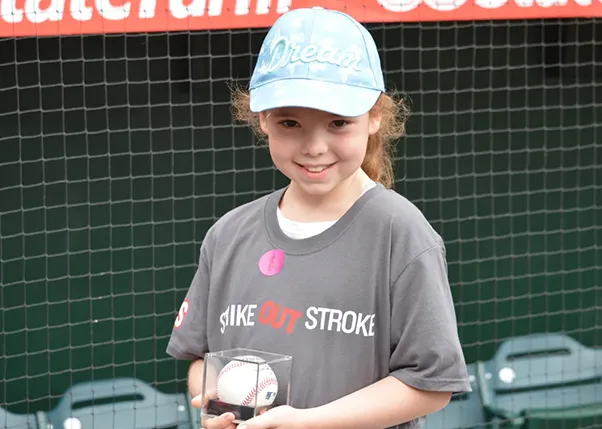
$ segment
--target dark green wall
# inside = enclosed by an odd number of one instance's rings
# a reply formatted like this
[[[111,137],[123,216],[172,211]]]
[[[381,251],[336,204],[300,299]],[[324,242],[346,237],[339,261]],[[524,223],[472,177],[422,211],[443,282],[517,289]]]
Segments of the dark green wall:
[[[192,277],[200,243],[208,227],[224,212],[286,183],[272,171],[267,151],[253,143],[251,132],[231,123],[227,83],[233,78],[247,79],[263,33],[252,32],[194,35],[147,35],[9,40],[0,42],[0,255],[2,355],[0,401],[17,413],[51,408],[70,384],[95,378],[134,376],[156,384],[164,391],[184,390],[186,364],[173,361],[164,352],[176,312]],[[414,114],[409,123],[407,137],[400,142],[397,189],[417,204],[445,239],[462,340],[469,361],[489,358],[500,340],[515,335],[548,331],[567,331],[587,345],[601,345],[602,268],[602,156],[600,126],[602,122],[602,86],[593,79],[594,50],[591,42],[580,48],[578,62],[569,62],[564,79],[544,78],[541,23],[450,23],[373,27],[378,44],[385,50],[384,63],[389,83],[412,98]],[[191,50],[192,85],[185,81],[188,63],[179,58]]]

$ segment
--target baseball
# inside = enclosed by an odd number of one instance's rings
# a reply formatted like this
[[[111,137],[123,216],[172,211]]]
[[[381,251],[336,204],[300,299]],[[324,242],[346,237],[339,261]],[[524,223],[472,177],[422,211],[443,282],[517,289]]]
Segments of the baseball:
[[[220,372],[217,378],[217,399],[224,402],[234,405],[257,407],[264,407],[272,404],[278,392],[278,384],[276,376],[268,364],[262,359],[258,357],[250,355],[236,357],[248,362],[238,361],[232,361],[225,366]],[[264,363],[259,365],[250,362]]]

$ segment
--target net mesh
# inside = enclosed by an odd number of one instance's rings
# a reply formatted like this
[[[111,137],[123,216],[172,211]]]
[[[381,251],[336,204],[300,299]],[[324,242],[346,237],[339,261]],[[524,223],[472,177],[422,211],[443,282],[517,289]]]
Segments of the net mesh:
[[[255,30],[11,39],[0,39],[0,320],[2,335],[0,342],[0,404],[16,413],[52,409],[66,389],[76,382],[132,375],[168,392],[185,391],[186,364],[167,357],[165,350],[176,312],[193,275],[202,238],[212,223],[227,211],[286,184],[272,167],[268,152],[256,142],[248,128],[232,123],[228,83],[247,83],[265,30]],[[600,32],[593,20],[569,20],[369,25],[383,57],[386,82],[409,96],[414,113],[399,147],[396,189],[418,206],[445,240],[460,333],[468,362],[491,358],[501,339],[536,332],[567,332],[589,347],[601,345],[602,152],[600,148],[602,115]]]

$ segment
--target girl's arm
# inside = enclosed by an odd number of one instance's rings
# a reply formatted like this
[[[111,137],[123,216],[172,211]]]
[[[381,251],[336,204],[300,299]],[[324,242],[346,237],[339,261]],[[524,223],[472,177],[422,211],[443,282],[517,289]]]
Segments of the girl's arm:
[[[192,400],[192,405],[197,408],[201,408],[206,400],[216,396],[215,388],[217,376],[215,369],[211,365],[207,367],[208,385],[205,392],[205,397],[202,396],[203,381],[204,375],[204,359],[198,359],[193,362],[190,367],[188,373],[188,387]]]
[[[189,368],[188,375],[188,389],[192,399],[202,394],[204,363],[204,359],[199,359],[192,362]]]
[[[332,402],[319,407],[299,411],[304,414],[301,420],[306,424],[308,429],[380,429],[398,425],[443,409],[450,402],[451,392],[422,391],[409,386],[394,377],[389,376],[371,385]]]
[[[382,429],[398,425],[441,410],[448,404],[451,397],[451,392],[425,391],[419,390],[409,386],[392,376],[388,376],[382,380],[332,402],[315,408],[301,409],[286,406],[276,407],[261,415],[255,417],[238,426],[238,429]],[[222,429],[215,427],[211,429]]]

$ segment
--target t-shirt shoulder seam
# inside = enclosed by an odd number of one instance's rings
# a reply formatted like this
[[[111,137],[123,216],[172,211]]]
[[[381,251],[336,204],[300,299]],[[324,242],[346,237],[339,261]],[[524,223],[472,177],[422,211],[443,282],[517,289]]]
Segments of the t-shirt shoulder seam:
[[[216,248],[219,247],[221,237],[228,232],[230,226],[237,218],[237,216],[242,216],[246,215],[247,211],[253,209],[255,205],[259,206],[262,211],[269,196],[279,191],[275,191],[271,193],[236,207],[230,210],[220,217],[211,225],[202,241],[200,256],[206,267],[210,267],[210,261]]]
[[[439,244],[434,244],[421,252],[412,259],[401,271],[394,281],[391,282],[391,288],[395,285],[411,265],[421,258],[426,254],[434,250],[435,249],[442,249],[442,246]]]
[[[206,249],[200,251],[200,260],[205,266],[207,269],[209,266],[209,264],[207,254],[208,250]]]

